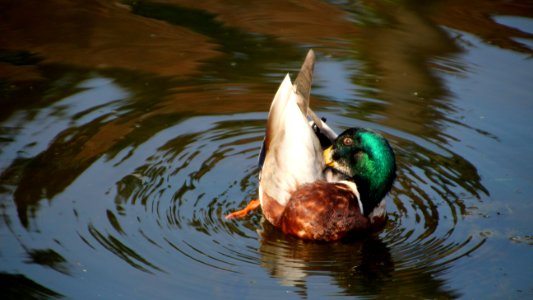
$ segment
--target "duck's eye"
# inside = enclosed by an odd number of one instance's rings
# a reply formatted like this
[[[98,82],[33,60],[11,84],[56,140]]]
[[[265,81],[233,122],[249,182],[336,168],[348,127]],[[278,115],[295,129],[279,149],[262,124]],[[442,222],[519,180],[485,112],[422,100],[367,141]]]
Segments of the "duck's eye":
[[[349,146],[353,144],[353,139],[348,137],[345,137],[343,140],[343,144],[347,146]]]

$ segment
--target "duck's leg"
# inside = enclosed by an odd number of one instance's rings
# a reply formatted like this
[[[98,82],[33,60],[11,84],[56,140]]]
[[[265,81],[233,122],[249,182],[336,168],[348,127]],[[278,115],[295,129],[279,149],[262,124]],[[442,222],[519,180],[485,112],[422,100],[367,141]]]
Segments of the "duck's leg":
[[[251,200],[245,208],[241,210],[233,212],[225,216],[226,219],[241,218],[245,217],[250,211],[254,210],[260,206],[260,201],[258,200]]]

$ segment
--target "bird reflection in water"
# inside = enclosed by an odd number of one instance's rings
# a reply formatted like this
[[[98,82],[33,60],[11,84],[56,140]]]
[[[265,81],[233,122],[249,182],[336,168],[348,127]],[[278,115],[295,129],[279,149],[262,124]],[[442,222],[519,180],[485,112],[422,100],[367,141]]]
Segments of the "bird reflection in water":
[[[394,264],[388,247],[375,235],[368,235],[349,238],[333,243],[306,241],[293,237],[285,235],[263,219],[259,230],[260,240],[259,252],[261,256],[261,264],[271,276],[279,280],[280,284],[284,286],[297,288],[297,293],[305,297],[308,290],[308,278],[312,276],[330,276],[346,294],[362,294],[374,293],[378,287],[383,285],[383,282],[388,281],[394,271]]]

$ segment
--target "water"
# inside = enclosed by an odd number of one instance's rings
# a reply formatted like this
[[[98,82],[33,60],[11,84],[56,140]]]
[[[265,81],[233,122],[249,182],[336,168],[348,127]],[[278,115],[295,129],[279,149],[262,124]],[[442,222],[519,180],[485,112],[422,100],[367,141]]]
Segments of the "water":
[[[200,299],[204,298],[305,299],[357,297],[464,298],[527,298],[533,296],[532,221],[533,205],[527,192],[533,186],[532,115],[533,111],[533,7],[528,2],[436,1],[420,4],[408,2],[241,2],[199,1],[66,3],[54,0],[38,4],[2,1],[0,12],[0,84],[2,108],[0,114],[0,284],[7,298],[105,298]],[[337,131],[359,125],[381,131],[391,142],[398,159],[398,179],[386,200],[390,217],[385,230],[373,236],[330,244],[305,242],[280,234],[256,213],[242,220],[226,221],[223,216],[257,197],[256,164],[270,101],[286,71],[295,74],[310,47],[318,53],[311,105]]]

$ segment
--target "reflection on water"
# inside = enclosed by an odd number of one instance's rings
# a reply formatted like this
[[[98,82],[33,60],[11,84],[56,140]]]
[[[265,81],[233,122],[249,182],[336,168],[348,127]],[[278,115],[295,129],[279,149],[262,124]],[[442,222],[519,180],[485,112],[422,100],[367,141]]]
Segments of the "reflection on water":
[[[152,72],[164,75],[190,75],[197,72],[201,61],[219,55],[207,38],[186,28],[173,26],[169,24],[146,18],[139,18],[132,14],[129,6],[105,1],[94,1],[82,4],[75,2],[56,0],[43,3],[35,1],[25,1],[21,3],[6,0],[1,13],[3,21],[9,30],[4,30],[0,42],[2,48],[31,51],[40,57],[43,63],[54,64],[67,64],[92,69],[124,68],[144,72]],[[47,73],[37,67],[35,71],[43,76]],[[47,12],[46,16],[42,16],[43,11]],[[196,45],[192,49],[189,45]]]
[[[395,266],[389,248],[379,239],[372,237],[332,244],[311,243],[283,236],[265,221],[260,233],[261,241],[259,250],[262,255],[262,264],[274,278],[278,278],[282,285],[297,287],[296,293],[308,296],[307,290],[314,288],[307,285],[307,277],[317,276],[328,277],[340,288],[340,294],[353,295],[372,295],[381,290],[387,289],[386,285],[390,278],[395,277]]]
[[[503,106],[496,97],[468,84],[470,78],[482,83],[494,80],[480,75],[485,68],[471,54],[495,51],[508,62],[531,56],[532,49],[521,40],[531,41],[533,31],[511,17],[532,17],[522,2],[464,3],[450,0],[421,4],[382,2],[270,2],[171,1],[75,4],[58,0],[41,4],[52,13],[46,17],[33,10],[33,2],[4,2],[0,15],[4,34],[0,38],[0,180],[0,277],[0,285],[12,298],[20,295],[49,298],[90,296],[111,297],[171,298],[178,294],[186,298],[298,298],[336,296],[377,296],[404,295],[427,298],[475,297],[486,294],[520,296],[527,292],[527,271],[520,263],[514,272],[502,268],[529,253],[528,203],[522,194],[531,178],[512,174],[531,174],[520,163],[498,164],[502,153],[524,149],[522,137],[527,136],[527,114],[517,114],[504,128],[494,115],[533,110],[521,95],[531,96],[531,88],[513,82],[530,82],[531,72],[512,70],[516,80],[501,84],[516,104]],[[257,196],[256,163],[271,98],[285,72],[296,72],[308,47],[314,47],[318,55],[312,105],[337,131],[354,126],[374,127],[389,138],[398,159],[398,179],[388,199],[389,222],[382,233],[331,244],[306,242],[280,234],[257,213],[243,220],[227,222],[222,216]],[[497,285],[503,273],[514,282]],[[532,62],[523,59],[524,70]]]

